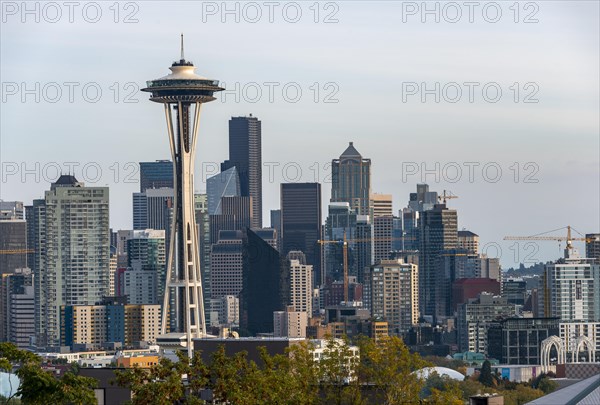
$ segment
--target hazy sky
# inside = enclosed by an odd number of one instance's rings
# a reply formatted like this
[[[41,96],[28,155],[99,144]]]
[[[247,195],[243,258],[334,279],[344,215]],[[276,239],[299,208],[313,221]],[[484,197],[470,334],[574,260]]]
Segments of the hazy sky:
[[[600,231],[599,26],[598,1],[476,2],[471,10],[464,3],[428,2],[426,13],[421,2],[182,2],[146,2],[78,2],[71,10],[62,3],[28,3],[26,12],[21,2],[3,2],[0,51],[2,88],[0,157],[2,162],[0,199],[25,201],[41,197],[58,172],[76,163],[75,176],[88,185],[110,186],[111,226],[115,229],[131,228],[131,193],[138,190],[135,162],[170,158],[163,108],[147,100],[147,94],[137,91],[147,80],[165,76],[172,61],[179,58],[179,34],[184,32],[186,58],[194,62],[200,74],[224,82],[229,92],[203,107],[196,176],[197,191],[204,191],[205,179],[228,154],[228,118],[251,113],[262,120],[264,225],[268,225],[269,210],[279,208],[279,184],[284,181],[322,181],[324,213],[330,196],[329,165],[352,141],[364,157],[372,158],[374,192],[393,194],[395,210],[403,208],[418,182],[428,182],[434,191],[450,190],[459,197],[447,205],[458,210],[459,226],[478,233],[491,256],[499,256],[494,247],[499,245],[504,268],[526,259],[550,260],[560,256],[558,242],[542,242],[533,246],[502,241],[504,235],[529,235],[569,225],[584,233]]]

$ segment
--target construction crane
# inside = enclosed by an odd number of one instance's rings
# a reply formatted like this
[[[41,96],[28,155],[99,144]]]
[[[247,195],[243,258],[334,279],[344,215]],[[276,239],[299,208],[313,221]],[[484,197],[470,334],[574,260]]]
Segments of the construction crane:
[[[33,253],[36,251],[33,249],[3,249],[5,250],[0,250],[0,255],[17,254],[22,254]]]
[[[564,227],[534,235],[528,236],[508,236],[504,237],[504,240],[526,240],[549,241],[566,241],[567,244],[566,249],[572,249],[572,241],[579,241],[588,242],[597,241],[600,239],[597,237],[593,238],[579,237],[572,237],[572,226],[568,226]],[[567,228],[567,233],[566,237],[562,236],[546,235],[546,234],[558,231]],[[576,231],[578,233],[581,235],[580,233]]]
[[[443,190],[443,194],[440,196],[438,196],[438,200],[442,202],[444,204],[446,204],[447,200],[450,199],[454,199],[458,198],[458,196],[453,194],[452,193],[451,191]]]
[[[321,245],[330,244],[335,244],[342,245],[343,249],[343,280],[344,298],[344,302],[348,302],[349,295],[348,266],[348,244],[351,243],[371,242],[382,241],[406,240],[410,240],[415,239],[411,237],[397,238],[386,238],[368,239],[370,238],[362,239],[346,239],[346,233],[344,230],[343,239],[333,240],[317,240],[317,243]]]

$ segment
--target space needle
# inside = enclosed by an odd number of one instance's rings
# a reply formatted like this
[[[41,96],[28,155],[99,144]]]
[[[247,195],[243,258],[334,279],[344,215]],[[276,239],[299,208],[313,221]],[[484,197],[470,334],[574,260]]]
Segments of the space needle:
[[[172,217],[164,299],[162,309],[161,335],[159,339],[167,346],[187,346],[188,356],[192,356],[192,339],[204,336],[206,332],[201,273],[199,259],[199,244],[194,211],[194,163],[197,144],[201,104],[215,100],[213,93],[224,90],[219,86],[219,82],[197,75],[195,66],[184,58],[183,33],[181,39],[181,58],[170,66],[171,73],[158,79],[149,81],[143,91],[151,93],[150,100],[164,105],[165,114],[173,164],[174,188],[173,213]],[[167,320],[170,325],[167,331]]]

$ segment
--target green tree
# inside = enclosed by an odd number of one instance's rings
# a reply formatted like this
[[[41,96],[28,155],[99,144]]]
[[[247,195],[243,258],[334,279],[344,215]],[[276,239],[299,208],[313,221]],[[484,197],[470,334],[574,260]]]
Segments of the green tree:
[[[546,374],[542,374],[536,378],[532,383],[532,388],[541,390],[544,394],[548,394],[554,391],[558,388],[558,384],[554,381],[549,378]]]
[[[157,364],[148,369],[136,367],[120,370],[116,370],[116,380],[119,385],[130,388],[133,394],[132,405],[172,403],[181,400],[185,397],[187,404],[195,403],[201,389],[207,386],[208,377],[207,369],[201,359],[200,352],[195,352],[191,360],[182,352],[178,352],[178,362],[174,362],[164,356]],[[184,386],[183,375],[188,375],[188,384]]]
[[[490,387],[494,386],[494,378],[492,374],[491,367],[491,363],[487,360],[485,360],[482,365],[482,366],[479,377],[479,382],[488,387]]]
[[[534,400],[544,395],[544,394],[541,390],[533,388],[520,384],[513,390],[505,390],[500,393],[504,396],[504,405],[521,405]]]
[[[347,340],[328,338],[326,342],[326,346],[318,363],[318,373],[322,389],[323,389],[327,403],[333,403],[338,405],[345,404],[358,404],[362,402],[358,374],[358,360],[353,354]]]
[[[10,373],[16,374],[20,381],[19,388],[6,399],[8,403],[13,397],[19,397],[24,404],[45,404],[49,403],[62,404],[93,404],[97,402],[93,390],[97,383],[95,379],[77,375],[70,371],[65,373],[61,378],[57,378],[50,372],[43,370],[41,366],[41,359],[36,355],[28,351],[18,349],[13,343],[0,343],[0,369]]]
[[[388,337],[376,341],[366,338],[359,339],[360,357],[360,363],[359,374],[362,382],[374,386],[375,394],[378,403],[387,404],[419,402],[419,394],[425,382],[414,372],[429,365],[416,353],[412,354],[399,337]]]

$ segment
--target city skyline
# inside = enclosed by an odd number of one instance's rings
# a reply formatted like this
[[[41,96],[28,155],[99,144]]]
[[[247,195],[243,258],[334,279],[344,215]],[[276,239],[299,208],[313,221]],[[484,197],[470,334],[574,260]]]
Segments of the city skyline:
[[[334,24],[314,23],[308,5],[298,25],[276,18],[274,23],[221,22],[221,16],[207,16],[205,24],[193,24],[203,14],[200,5],[190,3],[188,13],[160,10],[153,3],[140,3],[136,24],[116,24],[107,17],[94,26],[78,18],[74,23],[55,24],[51,35],[42,36],[50,23],[9,19],[2,26],[3,81],[35,87],[35,83],[94,82],[104,91],[99,103],[64,99],[51,104],[43,96],[38,104],[30,94],[22,104],[21,94],[3,93],[1,153],[3,181],[0,185],[0,199],[28,202],[43,195],[57,166],[67,173],[68,162],[76,162],[75,175],[88,185],[111,187],[111,228],[130,229],[131,203],[124,204],[139,188],[132,164],[168,158],[164,124],[138,90],[123,87],[130,82],[142,89],[144,77],[153,77],[165,60],[176,60],[178,32],[186,32],[188,55],[210,77],[216,72],[230,92],[211,106],[211,114],[203,118],[201,130],[206,136],[206,147],[199,151],[196,167],[206,166],[206,177],[197,171],[196,192],[205,190],[204,178],[218,173],[218,165],[227,158],[227,121],[232,117],[253,114],[263,122],[263,218],[278,207],[279,183],[286,182],[281,169],[289,163],[289,178],[297,166],[302,169],[301,181],[320,181],[323,186],[323,211],[330,199],[327,167],[352,140],[362,155],[372,160],[372,191],[393,195],[394,213],[405,206],[416,184],[424,182],[440,194],[446,188],[461,197],[448,205],[459,212],[459,229],[466,228],[481,236],[481,246],[499,243],[503,267],[517,266],[531,252],[518,245],[518,261],[503,236],[534,234],[570,224],[582,233],[595,232],[599,226],[598,111],[598,40],[597,3],[582,2],[566,9],[563,3],[542,2],[536,24],[515,24],[508,8],[497,25],[477,19],[474,23],[421,22],[419,14],[402,25],[401,5],[379,3],[377,10],[341,3]],[[466,82],[498,82],[506,95],[500,102],[421,103],[418,95],[404,103],[399,98],[399,82]],[[274,101],[269,103],[267,82],[299,83],[304,96],[297,104],[283,100],[279,91]],[[537,82],[539,104],[513,103],[512,83]],[[554,243],[540,243],[535,258],[540,262],[560,258],[560,251]],[[361,75],[380,87],[377,95],[366,102],[354,77]],[[263,97],[255,103],[235,89],[253,83],[261,84]],[[503,175],[497,183],[485,181],[481,169],[487,164],[500,167]],[[181,17],[178,30],[155,30],[153,22],[176,16]],[[589,202],[571,210],[572,198],[556,194],[556,190],[579,189],[581,200]],[[103,173],[95,184],[82,177],[82,167],[87,164],[92,179],[96,163]],[[50,134],[25,147],[17,133]],[[451,164],[444,175],[443,166],[455,162],[462,168],[462,177],[455,184],[444,180],[455,175]],[[219,47],[207,46],[202,35],[210,30],[223,39]],[[485,214],[491,209],[510,212],[515,222]],[[325,103],[324,97],[334,90],[322,88],[329,81],[337,86],[334,103]],[[421,179],[422,163],[428,169],[435,168],[439,162],[439,181],[431,174]],[[240,45],[237,33],[245,31],[245,40],[256,43],[252,51]],[[399,53],[381,53],[390,41],[397,41]],[[62,108],[74,115],[74,120],[54,119]],[[92,126],[100,111],[115,118]],[[502,36],[506,41],[497,43],[493,53],[483,45]],[[111,45],[103,45],[93,36],[101,29]],[[282,50],[292,46],[298,50],[292,54],[271,52],[269,47]],[[477,163],[472,184],[468,178],[468,163]],[[328,55],[328,47],[341,43],[335,59]],[[311,87],[315,82],[321,89],[315,104]],[[116,104],[114,91],[108,88],[116,82],[120,89]],[[24,120],[25,114],[36,114],[40,120]],[[402,180],[402,172],[414,170],[418,172]],[[129,39],[122,44],[111,40],[118,36]],[[123,102],[130,92],[137,103]],[[282,31],[281,39],[271,37],[274,30]],[[364,55],[364,61],[354,57],[356,49]],[[37,170],[39,180],[24,170]],[[389,29],[389,40],[380,37]],[[74,37],[70,27],[81,32]],[[268,37],[270,46],[260,45]],[[55,146],[69,143],[69,149]],[[465,57],[469,63],[456,64]]]

